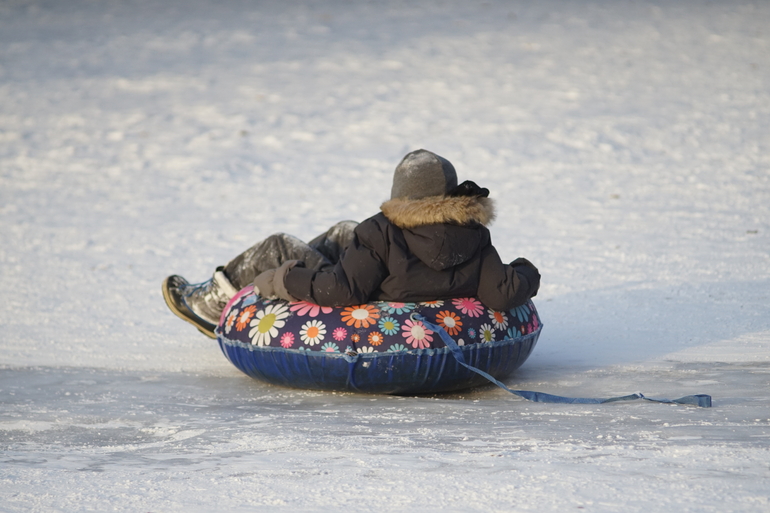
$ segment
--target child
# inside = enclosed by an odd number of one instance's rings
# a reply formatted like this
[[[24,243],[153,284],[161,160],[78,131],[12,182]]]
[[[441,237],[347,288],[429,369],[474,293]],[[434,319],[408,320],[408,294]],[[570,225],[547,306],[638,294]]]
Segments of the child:
[[[505,311],[523,304],[537,293],[540,280],[539,272],[527,259],[519,258],[508,264],[503,263],[491,242],[487,226],[494,218],[494,207],[488,191],[467,180],[458,186],[455,169],[449,161],[427,150],[417,150],[406,155],[395,170],[390,199],[381,205],[381,212],[359,224],[349,221],[339,223],[307,244],[287,234],[273,235],[255,245],[216,271],[212,279],[200,284],[189,284],[182,276],[172,275],[163,282],[164,300],[174,313],[212,338],[222,310],[240,288],[253,284],[260,295],[292,301],[301,300],[324,306],[351,306],[377,300],[411,302],[474,296],[491,309]]]

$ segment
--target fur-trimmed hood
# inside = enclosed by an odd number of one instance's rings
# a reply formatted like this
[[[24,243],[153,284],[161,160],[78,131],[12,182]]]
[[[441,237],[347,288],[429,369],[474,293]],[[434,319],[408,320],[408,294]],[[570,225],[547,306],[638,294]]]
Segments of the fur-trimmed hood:
[[[439,271],[462,264],[477,257],[482,248],[490,244],[489,233],[485,226],[494,219],[494,204],[489,198],[474,196],[434,196],[420,199],[408,199],[398,198],[387,201],[381,206],[382,214],[389,222],[399,228],[410,253],[432,269]]]
[[[467,225],[475,223],[487,226],[494,220],[496,214],[493,200],[487,197],[469,196],[433,196],[415,200],[399,198],[389,200],[381,205],[382,212],[391,222],[400,228],[407,229],[428,225],[441,224]]]

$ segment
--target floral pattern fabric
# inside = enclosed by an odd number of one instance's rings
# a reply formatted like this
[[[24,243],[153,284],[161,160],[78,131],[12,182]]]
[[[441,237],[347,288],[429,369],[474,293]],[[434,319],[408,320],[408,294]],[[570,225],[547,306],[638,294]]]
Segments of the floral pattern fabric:
[[[438,335],[412,316],[415,312],[441,327],[459,343],[487,343],[518,338],[538,330],[541,324],[538,314],[532,302],[505,312],[488,309],[476,298],[458,298],[446,301],[432,301],[415,303],[377,302],[346,307],[322,307],[306,302],[291,302],[265,299],[255,294],[252,287],[247,287],[238,293],[225,307],[217,332],[225,341],[293,350],[306,350],[320,352],[384,353],[445,347]]]

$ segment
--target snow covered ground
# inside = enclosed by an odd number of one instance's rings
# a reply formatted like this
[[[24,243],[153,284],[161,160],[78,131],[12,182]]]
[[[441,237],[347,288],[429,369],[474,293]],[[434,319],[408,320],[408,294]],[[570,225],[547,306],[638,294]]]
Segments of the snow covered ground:
[[[767,2],[545,1],[325,2],[3,0],[0,8],[0,511],[326,511],[769,511],[770,501],[770,6]],[[503,257],[527,256],[540,267],[544,282],[536,302],[546,327],[534,354],[508,385],[564,395],[609,396],[641,391],[651,396],[713,395],[712,410],[637,402],[598,406],[533,405],[493,387],[434,397],[367,396],[300,391],[267,386],[243,376],[226,361],[215,344],[173,316],[163,304],[159,283],[174,272],[198,282],[251,243],[278,230],[307,239],[337,220],[368,218],[388,195],[392,170],[405,152],[422,146],[451,159],[462,177],[491,188],[500,210],[491,235]]]

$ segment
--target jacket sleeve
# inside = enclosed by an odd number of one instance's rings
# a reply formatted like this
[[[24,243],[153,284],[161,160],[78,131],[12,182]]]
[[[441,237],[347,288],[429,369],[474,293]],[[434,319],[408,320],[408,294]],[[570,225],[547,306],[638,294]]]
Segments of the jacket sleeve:
[[[492,310],[506,311],[523,304],[536,295],[540,284],[540,275],[536,267],[524,258],[519,258],[507,265],[503,263],[494,247],[490,246],[483,251],[482,256],[478,294],[479,300]]]
[[[353,241],[345,250],[337,264],[332,269],[319,271],[298,266],[291,269],[286,274],[284,283],[288,292],[294,297],[323,306],[348,306],[366,303],[387,276],[388,272],[384,259],[387,244],[384,235],[376,222],[367,219],[355,229]]]

